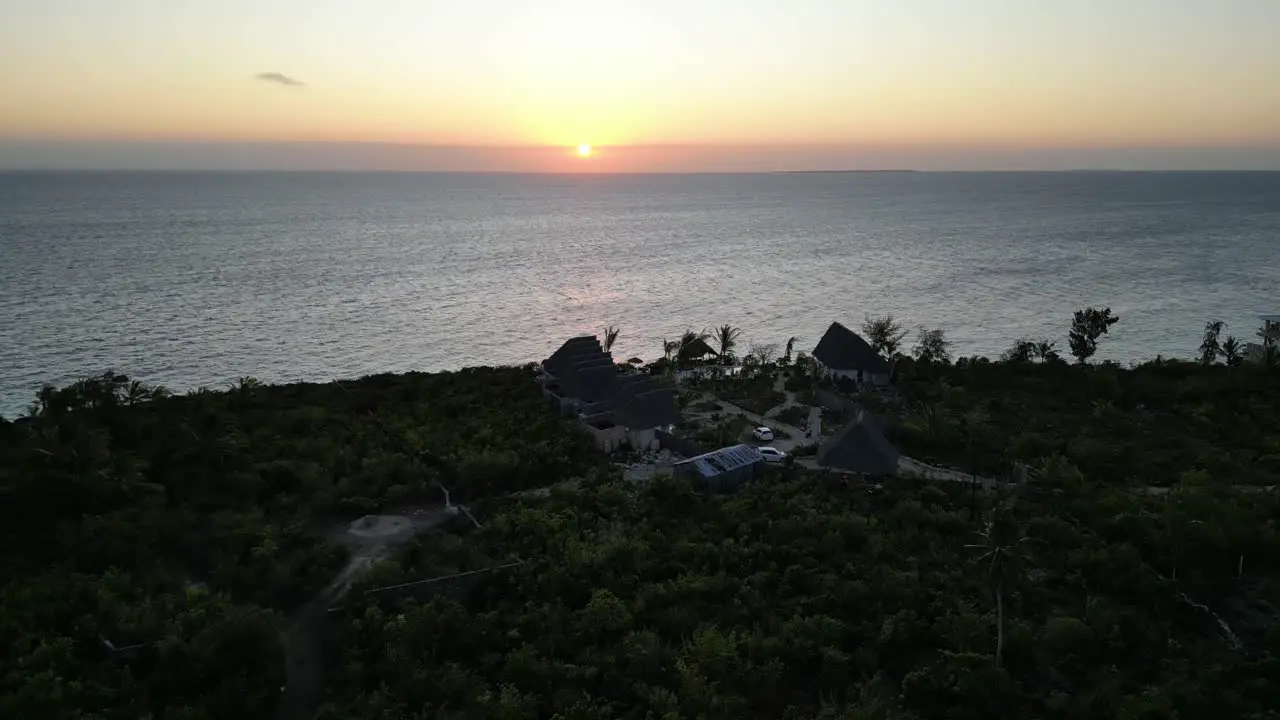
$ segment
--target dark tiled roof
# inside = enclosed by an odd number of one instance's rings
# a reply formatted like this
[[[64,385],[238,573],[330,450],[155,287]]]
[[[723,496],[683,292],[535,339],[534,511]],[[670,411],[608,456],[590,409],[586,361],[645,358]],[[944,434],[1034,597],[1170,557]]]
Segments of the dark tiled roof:
[[[889,364],[861,336],[837,322],[833,322],[813,351],[813,356],[826,367],[837,370],[862,370],[875,373],[888,373],[890,369]]]
[[[554,377],[564,394],[588,403],[597,401],[607,396],[617,373],[611,355],[603,350],[597,338],[593,336],[573,337],[542,363],[544,370]]]
[[[597,402],[610,396],[613,391],[617,376],[617,368],[609,361],[608,363],[577,365],[571,374],[572,382],[567,383],[567,391],[574,397],[585,403]]]
[[[615,411],[615,417],[620,424],[638,429],[669,426],[679,423],[680,415],[674,389],[669,387],[662,387],[636,395]]]
[[[616,424],[637,428],[659,427],[679,423],[679,411],[674,389],[653,376],[636,374],[620,375],[611,355],[605,352],[595,337],[585,336],[571,339],[542,363],[544,370],[554,378],[558,395],[575,399],[582,403],[581,411],[584,418],[611,413]]]
[[[593,336],[579,336],[567,341],[548,358],[542,364],[545,370],[558,377],[567,373],[570,366],[577,362],[602,357],[610,357],[604,351],[597,338]]]
[[[898,465],[899,453],[885,437],[868,413],[860,411],[857,419],[844,427],[835,435],[823,443],[818,452],[817,461],[820,466],[829,467],[875,475],[895,474]]]
[[[587,415],[617,410],[624,406],[638,395],[660,388],[665,387],[659,377],[638,373],[629,375],[618,375],[612,386],[612,392],[604,399],[590,404],[582,411]]]

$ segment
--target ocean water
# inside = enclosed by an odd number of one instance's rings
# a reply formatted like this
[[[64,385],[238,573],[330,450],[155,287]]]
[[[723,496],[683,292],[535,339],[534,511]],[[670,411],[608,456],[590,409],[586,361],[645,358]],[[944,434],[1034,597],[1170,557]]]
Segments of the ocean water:
[[[13,416],[47,383],[59,384],[109,368],[174,389],[224,385],[243,375],[267,381],[320,380],[386,371],[434,370],[542,359],[566,337],[621,326],[615,356],[655,358],[664,337],[730,322],[745,329],[744,342],[783,343],[794,334],[808,350],[833,319],[855,326],[868,314],[892,313],[907,324],[943,328],[961,354],[997,354],[1021,336],[1065,339],[1072,311],[1086,305],[1109,305],[1122,320],[1102,342],[1099,357],[1121,360],[1194,355],[1205,320],[1221,318],[1239,337],[1253,339],[1259,312],[1280,312],[1280,173],[887,173],[637,176],[547,176],[415,174],[40,173],[0,175],[0,415]]]

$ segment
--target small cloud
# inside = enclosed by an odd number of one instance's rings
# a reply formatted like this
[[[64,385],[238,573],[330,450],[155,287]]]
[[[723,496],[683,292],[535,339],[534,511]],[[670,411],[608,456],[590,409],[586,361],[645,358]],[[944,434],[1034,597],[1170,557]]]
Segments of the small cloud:
[[[296,87],[305,86],[304,82],[278,72],[263,72],[253,76],[258,80],[286,86]]]

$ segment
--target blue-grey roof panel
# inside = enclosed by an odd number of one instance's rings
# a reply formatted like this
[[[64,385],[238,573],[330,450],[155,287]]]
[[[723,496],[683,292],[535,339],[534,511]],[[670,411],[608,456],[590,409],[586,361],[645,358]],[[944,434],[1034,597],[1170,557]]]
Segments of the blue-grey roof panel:
[[[729,471],[763,461],[763,458],[756,447],[748,445],[735,445],[681,461],[678,465],[693,465],[702,477],[714,477]]]

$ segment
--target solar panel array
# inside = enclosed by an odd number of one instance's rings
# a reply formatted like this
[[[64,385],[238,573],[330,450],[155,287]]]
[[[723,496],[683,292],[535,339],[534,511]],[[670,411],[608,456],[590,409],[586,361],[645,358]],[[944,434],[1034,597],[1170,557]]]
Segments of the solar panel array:
[[[748,445],[741,444],[718,450],[688,459],[676,465],[693,465],[702,477],[709,478],[746,466],[763,461],[763,458],[756,447]]]

